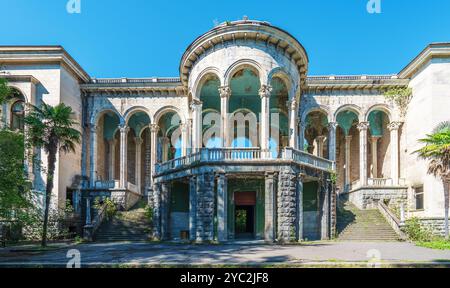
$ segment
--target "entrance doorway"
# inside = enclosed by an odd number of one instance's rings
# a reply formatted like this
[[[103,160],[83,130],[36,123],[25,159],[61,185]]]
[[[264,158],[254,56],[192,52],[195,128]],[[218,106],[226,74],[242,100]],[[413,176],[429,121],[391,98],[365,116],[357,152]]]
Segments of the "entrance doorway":
[[[256,221],[255,217],[256,197],[256,192],[252,191],[253,192],[235,192],[235,237],[241,239],[255,239],[255,226]]]

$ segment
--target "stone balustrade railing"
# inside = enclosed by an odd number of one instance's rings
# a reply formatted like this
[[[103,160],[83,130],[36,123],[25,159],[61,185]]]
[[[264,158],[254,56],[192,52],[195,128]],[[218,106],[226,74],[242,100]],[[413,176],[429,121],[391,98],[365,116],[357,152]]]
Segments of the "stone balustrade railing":
[[[260,148],[202,148],[199,152],[191,153],[190,155],[168,161],[160,164],[156,164],[156,174],[165,173],[177,169],[183,169],[195,164],[203,163],[226,162],[237,162],[260,161],[269,161],[277,159],[291,160],[297,163],[309,166],[315,168],[329,171],[335,168],[333,162],[313,155],[308,153],[291,148],[285,148],[280,158],[275,158],[270,151],[263,152]]]

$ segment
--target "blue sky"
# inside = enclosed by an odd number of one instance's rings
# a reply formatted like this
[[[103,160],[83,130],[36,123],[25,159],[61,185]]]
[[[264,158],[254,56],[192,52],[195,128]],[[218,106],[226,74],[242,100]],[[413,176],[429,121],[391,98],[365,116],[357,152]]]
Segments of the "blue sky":
[[[81,0],[81,14],[68,14],[65,7],[68,0],[0,0],[2,28],[0,32],[0,45],[62,45],[92,77],[125,77],[178,76],[179,61],[186,48],[195,38],[213,27],[215,21],[223,22],[241,19],[245,14],[251,19],[267,21],[288,31],[304,45],[308,53],[310,61],[309,75],[336,74],[386,74],[397,73],[405,66],[430,42],[450,42],[450,0],[381,0],[382,14],[369,14],[366,9],[367,0],[327,0],[219,1]]]

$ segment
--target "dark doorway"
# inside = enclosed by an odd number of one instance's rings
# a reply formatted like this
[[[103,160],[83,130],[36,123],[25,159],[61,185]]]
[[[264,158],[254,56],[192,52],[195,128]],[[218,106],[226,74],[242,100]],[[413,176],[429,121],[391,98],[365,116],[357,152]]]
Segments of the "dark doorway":
[[[254,219],[255,206],[236,206],[235,223],[236,223],[235,228],[236,228],[235,235],[236,233],[236,238],[254,238],[254,229],[255,217]]]
[[[235,202],[236,206],[235,211],[235,237],[242,239],[251,239],[255,238],[255,220],[256,192],[235,192]]]

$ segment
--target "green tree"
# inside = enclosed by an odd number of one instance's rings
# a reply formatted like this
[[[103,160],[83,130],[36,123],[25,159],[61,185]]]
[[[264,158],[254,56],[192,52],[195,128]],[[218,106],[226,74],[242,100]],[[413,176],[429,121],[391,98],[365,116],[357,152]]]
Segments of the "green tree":
[[[444,188],[445,208],[445,238],[449,240],[449,206],[450,172],[450,121],[439,124],[433,131],[432,134],[427,135],[427,137],[418,141],[426,145],[414,153],[416,153],[420,156],[419,157],[428,161],[428,173],[440,179],[441,179]]]
[[[47,235],[49,212],[49,208],[51,199],[51,195],[54,185],[54,175],[58,152],[67,153],[75,152],[75,146],[80,143],[81,134],[78,130],[73,128],[79,124],[72,119],[73,113],[72,108],[62,103],[54,107],[44,103],[40,107],[32,106],[28,114],[25,118],[25,124],[27,128],[27,133],[26,137],[28,145],[44,150],[47,154],[47,173],[45,197],[44,220],[42,238],[42,246],[46,246],[47,242]]]
[[[385,98],[394,102],[400,110],[401,116],[406,116],[407,110],[412,97],[412,88],[405,87],[407,88],[392,88],[388,90],[383,94]]]
[[[7,82],[5,78],[0,78],[0,104],[3,104],[6,100],[10,93],[11,92]]]

